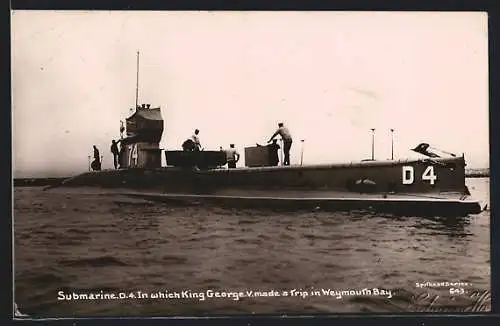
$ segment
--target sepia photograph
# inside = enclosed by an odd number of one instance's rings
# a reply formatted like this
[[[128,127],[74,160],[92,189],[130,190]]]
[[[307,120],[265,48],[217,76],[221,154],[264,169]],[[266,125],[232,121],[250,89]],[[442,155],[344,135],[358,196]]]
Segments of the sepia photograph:
[[[15,318],[29,319],[96,317],[161,317],[399,313],[466,313],[491,311],[488,16],[485,12],[255,11],[58,11],[11,10],[13,196],[13,285]]]

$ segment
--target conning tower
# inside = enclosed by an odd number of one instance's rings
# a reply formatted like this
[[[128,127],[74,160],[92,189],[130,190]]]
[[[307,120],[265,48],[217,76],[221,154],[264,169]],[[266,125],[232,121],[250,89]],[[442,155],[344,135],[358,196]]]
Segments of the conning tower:
[[[160,107],[151,108],[149,104],[142,104],[141,106],[137,106],[135,111],[131,116],[126,119],[126,138],[122,139],[122,152],[120,166],[123,168],[161,168],[161,154],[162,150],[159,146],[162,136],[164,128],[164,121],[162,117]]]

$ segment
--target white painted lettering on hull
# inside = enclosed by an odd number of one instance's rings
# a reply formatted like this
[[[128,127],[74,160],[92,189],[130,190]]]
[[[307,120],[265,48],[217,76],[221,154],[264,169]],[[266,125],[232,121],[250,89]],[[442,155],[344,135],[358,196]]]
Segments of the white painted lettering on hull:
[[[424,180],[429,181],[431,185],[433,185],[435,184],[435,180],[437,180],[437,175],[435,175],[433,166],[428,166],[425,170],[422,176],[422,180]]]
[[[414,183],[415,181],[415,176],[414,167],[412,166],[403,166],[402,169],[402,184],[406,185],[410,185]],[[422,181],[427,181],[432,185],[434,185],[438,177],[435,173],[434,168],[433,166],[427,166],[422,175],[421,178]]]
[[[414,168],[411,166],[403,166],[402,171],[402,183],[406,185],[409,184],[413,184],[414,180]]]

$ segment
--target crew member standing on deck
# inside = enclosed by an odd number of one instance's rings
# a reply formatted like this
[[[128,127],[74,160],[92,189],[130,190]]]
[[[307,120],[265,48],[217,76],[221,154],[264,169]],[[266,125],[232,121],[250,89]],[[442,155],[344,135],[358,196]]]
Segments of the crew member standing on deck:
[[[226,159],[228,164],[228,168],[236,168],[236,164],[239,160],[240,159],[240,155],[235,148],[235,146],[234,144],[230,144],[230,148],[226,150]]]
[[[201,146],[199,136],[199,130],[197,129],[195,129],[194,133],[191,138],[195,145],[194,151],[199,151],[201,150]]]
[[[121,140],[115,141],[116,140],[112,140],[112,143],[110,148],[111,152],[113,155],[114,161],[113,159],[115,169],[119,168],[118,167],[119,159],[119,155],[120,153],[118,148],[118,144],[119,142],[120,144]]]
[[[94,160],[98,163],[100,163],[100,155],[99,151],[95,145],[93,145],[93,152]]]
[[[268,143],[270,142],[279,134],[283,140],[284,152],[283,166],[284,165],[290,165],[290,151],[292,144],[292,137],[288,129],[289,128],[284,127],[284,123],[280,123],[278,124],[278,128],[277,130],[269,140]]]
[[[93,152],[94,160],[91,164],[92,169],[95,171],[100,171],[101,169],[100,155],[99,151],[95,145],[93,145]]]

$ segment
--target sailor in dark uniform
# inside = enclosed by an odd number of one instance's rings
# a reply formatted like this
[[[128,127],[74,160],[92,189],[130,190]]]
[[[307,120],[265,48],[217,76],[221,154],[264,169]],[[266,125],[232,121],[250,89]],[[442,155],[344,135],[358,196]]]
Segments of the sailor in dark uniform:
[[[271,144],[267,145],[269,153],[269,162],[271,166],[277,166],[279,162],[279,157],[278,152],[280,148],[280,147],[277,143],[277,139],[273,139],[273,141]]]
[[[100,155],[99,151],[95,145],[93,145],[93,152],[94,160],[91,164],[92,169],[95,171],[100,171],[101,169]]]
[[[122,142],[120,141],[122,140],[114,141],[116,140],[112,140],[112,143],[110,149],[114,159],[114,166],[116,170],[118,168],[119,158],[120,153],[118,147],[118,143]]]
[[[267,147],[268,151],[268,160],[269,166],[277,166],[279,162],[279,157],[278,152],[280,148],[280,147],[277,143],[277,139],[273,139],[271,144],[266,145],[265,147]],[[257,143],[257,147],[261,147],[263,146]]]

